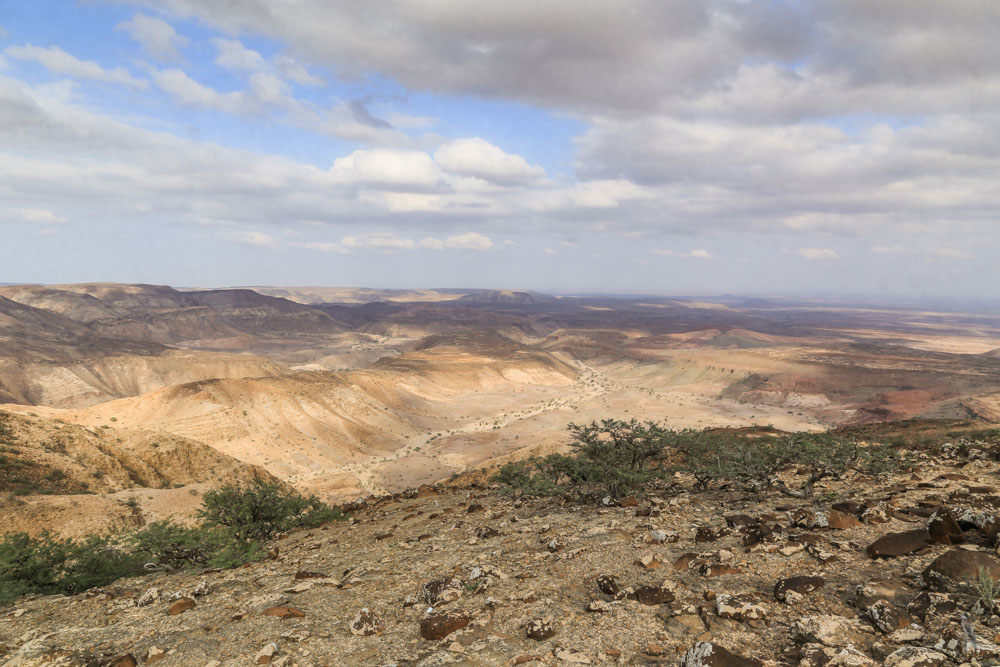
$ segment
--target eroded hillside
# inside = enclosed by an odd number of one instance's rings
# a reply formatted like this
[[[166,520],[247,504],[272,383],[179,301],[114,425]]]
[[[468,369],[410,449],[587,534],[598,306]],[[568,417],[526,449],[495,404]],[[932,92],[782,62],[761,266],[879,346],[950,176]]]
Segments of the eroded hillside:
[[[639,415],[680,428],[769,424],[788,430],[819,430],[839,425],[921,417],[1000,417],[1000,318],[989,315],[756,299],[560,298],[526,292],[439,290],[403,292],[322,288],[261,289],[177,290],[166,286],[91,284],[0,287],[0,397],[13,412],[46,414],[91,428],[110,426],[155,430],[198,441],[243,462],[260,465],[301,489],[343,499],[437,481],[500,460],[513,460],[564,449],[566,423]]]
[[[108,427],[91,428],[33,415],[16,415],[0,410],[0,512],[3,516],[0,534],[24,531],[35,534],[47,529],[63,536],[100,532],[112,526],[135,527],[150,519],[172,517],[188,518],[200,501],[199,495],[204,489],[273,477],[263,469],[240,462],[203,443],[164,432]]]

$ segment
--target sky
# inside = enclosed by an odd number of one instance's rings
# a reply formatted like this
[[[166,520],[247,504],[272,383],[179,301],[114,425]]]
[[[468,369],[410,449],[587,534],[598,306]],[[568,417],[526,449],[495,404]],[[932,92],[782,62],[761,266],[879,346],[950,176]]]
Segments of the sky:
[[[572,293],[867,295],[873,297],[971,299],[1000,298],[1000,4],[993,0],[601,0],[382,0],[157,0],[0,0],[0,282],[142,282],[181,286],[292,285],[513,288]]]

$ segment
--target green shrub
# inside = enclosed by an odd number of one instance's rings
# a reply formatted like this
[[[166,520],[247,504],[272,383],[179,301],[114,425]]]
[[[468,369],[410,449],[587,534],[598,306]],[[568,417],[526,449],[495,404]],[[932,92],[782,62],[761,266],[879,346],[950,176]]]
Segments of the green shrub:
[[[337,510],[320,501],[316,496],[304,497],[294,493],[286,492],[282,485],[258,480],[245,487],[228,486],[206,492],[203,497],[203,507],[197,514],[208,526],[224,526],[237,538],[244,541],[267,540],[293,527],[301,526],[314,527],[330,521],[342,519],[343,515]]]
[[[52,594],[71,594],[110,583],[116,579],[142,573],[141,559],[134,554],[114,546],[108,538],[93,536],[80,541],[56,538],[46,533],[35,538],[23,533],[6,535],[0,542],[0,604],[4,604],[23,594],[31,593]]]
[[[502,492],[514,495],[550,496],[573,492],[579,497],[589,499],[606,494],[618,498],[640,491],[664,474],[663,457],[669,431],[653,422],[641,423],[634,418],[629,421],[607,419],[587,425],[569,424],[568,428],[573,438],[570,455],[557,454],[503,465],[491,480],[500,486]]]
[[[162,520],[150,524],[128,539],[133,553],[142,557],[143,561],[161,564],[178,570],[196,566],[227,568],[260,559],[264,554],[257,543],[236,539],[232,533],[225,528],[209,526],[184,527],[167,520]]]
[[[789,495],[804,497],[811,495],[814,484],[824,478],[839,478],[849,471],[867,474],[881,474],[898,469],[902,461],[898,452],[884,445],[863,446],[854,441],[827,433],[795,433],[780,437],[748,437],[744,434],[702,433],[689,432],[678,437],[677,447],[686,457],[681,469],[694,475],[699,485],[705,487],[712,482],[725,482],[734,483],[748,490],[765,491],[775,487]],[[778,472],[793,465],[806,468],[810,474],[799,489],[789,489],[778,477]]]

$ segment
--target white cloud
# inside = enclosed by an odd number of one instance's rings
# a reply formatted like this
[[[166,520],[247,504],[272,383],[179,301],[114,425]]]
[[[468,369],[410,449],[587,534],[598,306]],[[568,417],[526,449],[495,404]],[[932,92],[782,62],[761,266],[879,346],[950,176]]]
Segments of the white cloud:
[[[265,233],[257,231],[247,231],[243,232],[234,232],[227,235],[231,238],[245,244],[261,247],[271,247],[277,245],[277,241],[271,236]]]
[[[255,110],[254,106],[249,103],[247,97],[240,91],[221,93],[192,79],[182,70],[175,68],[154,72],[153,78],[156,85],[172,96],[178,102],[184,105],[210,108],[230,113],[245,113]]]
[[[144,89],[148,87],[148,82],[133,76],[124,68],[119,66],[109,70],[104,68],[96,62],[80,60],[56,46],[45,48],[28,44],[23,46],[11,46],[4,50],[5,55],[20,60],[29,60],[37,62],[53,73],[80,79],[94,80],[109,83],[121,84],[139,89]]]
[[[177,34],[173,26],[165,21],[154,17],[136,14],[130,20],[119,23],[115,28],[127,33],[134,40],[140,43],[153,57],[163,61],[174,61],[180,59],[180,50],[189,44],[189,39]]]
[[[457,174],[479,178],[502,185],[525,185],[539,182],[545,178],[545,170],[539,166],[531,166],[523,157],[506,153],[501,149],[478,137],[450,141],[442,145],[435,153],[434,159],[444,170]]]
[[[452,249],[479,250],[487,250],[494,247],[494,243],[489,237],[473,232],[463,234],[450,236],[444,240],[444,247]]]
[[[798,248],[797,253],[804,258],[812,260],[835,260],[840,258],[836,251],[830,249],[816,248]]]
[[[307,69],[292,58],[288,56],[278,56],[274,58],[273,65],[279,71],[288,79],[301,85],[316,86],[326,85],[323,79],[310,73]]]
[[[345,253],[355,250],[378,250],[388,252],[423,250],[466,250],[481,251],[493,249],[494,243],[489,237],[473,232],[449,236],[445,238],[426,237],[418,240],[401,236],[388,232],[346,236],[338,242],[311,242],[296,244],[302,247],[329,252]]]
[[[384,114],[384,117],[392,126],[400,128],[423,128],[430,127],[440,122],[439,118],[423,116],[414,116],[395,111],[389,111]]]
[[[443,175],[430,156],[421,151],[389,149],[357,150],[347,156],[336,159],[330,172],[341,181],[355,183],[371,188],[401,191],[430,191],[438,189],[443,185]]]
[[[14,211],[14,214],[22,220],[35,224],[54,224],[65,223],[67,219],[57,215],[51,211],[46,209],[30,208],[22,208]]]
[[[227,69],[259,71],[267,68],[268,64],[266,59],[258,52],[247,48],[238,40],[219,38],[211,39],[217,50],[217,54],[214,63]]]
[[[669,256],[702,259],[711,259],[715,257],[715,255],[703,249],[694,249],[689,252],[681,252],[665,249],[656,248],[652,250],[653,254],[664,256]]]
[[[997,40],[998,14],[988,0],[844,2],[811,2],[779,7],[724,0],[633,0],[624,12],[619,5],[598,0],[542,4],[529,0],[514,0],[486,7],[479,3],[456,3],[445,8],[400,0],[383,2],[379,12],[371,12],[364,3],[331,3],[325,0],[298,0],[294,12],[271,0],[242,0],[238,3],[185,0],[146,0],[147,4],[169,8],[182,17],[196,17],[229,33],[262,34],[294,47],[311,62],[328,67],[349,78],[379,72],[411,89],[509,99],[595,116],[656,113],[668,109],[684,115],[703,114],[756,123],[848,113],[922,114],[928,109],[964,109],[973,104],[988,113],[1000,95]]]
[[[301,85],[318,86],[324,84],[323,80],[311,74],[300,64],[291,57],[283,55],[276,56],[273,61],[269,61],[258,52],[248,48],[240,40],[221,38],[213,38],[212,42],[216,48],[217,54],[213,63],[227,69],[241,71],[268,73],[273,76],[278,76]]]
[[[554,255],[558,254],[558,250],[551,248],[544,248],[544,253],[550,255]]]

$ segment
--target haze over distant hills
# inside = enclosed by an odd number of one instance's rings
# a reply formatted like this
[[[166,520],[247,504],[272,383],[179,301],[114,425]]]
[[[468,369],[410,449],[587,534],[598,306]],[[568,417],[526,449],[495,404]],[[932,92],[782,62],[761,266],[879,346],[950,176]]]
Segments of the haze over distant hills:
[[[234,466],[255,466],[301,489],[339,499],[403,488],[506,461],[561,449],[566,423],[609,417],[664,420],[676,428],[769,423],[789,431],[921,416],[1000,418],[1000,316],[924,310],[837,306],[818,300],[734,297],[689,299],[657,297],[558,297],[527,291],[481,290],[377,290],[324,287],[270,287],[180,290],[165,286],[97,283],[69,285],[7,285],[0,288],[0,403],[29,421],[25,427],[44,431],[64,422],[122,443],[164,438],[211,448]],[[48,495],[32,501],[39,506],[55,501]],[[172,505],[158,499],[157,512]]]

